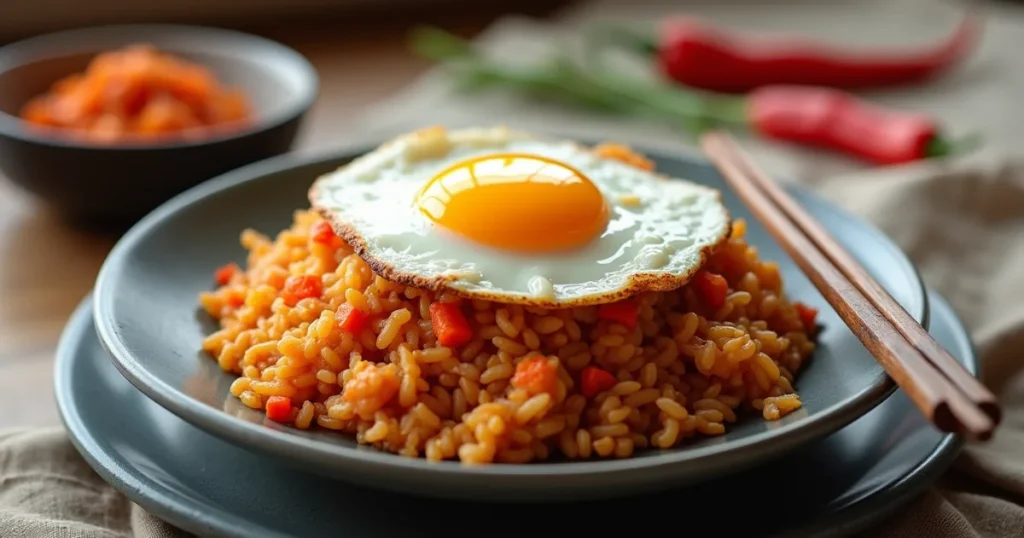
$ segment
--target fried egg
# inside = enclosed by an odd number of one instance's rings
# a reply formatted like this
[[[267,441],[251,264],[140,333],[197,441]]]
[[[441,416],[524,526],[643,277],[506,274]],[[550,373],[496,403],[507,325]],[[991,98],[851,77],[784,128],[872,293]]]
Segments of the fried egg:
[[[725,240],[730,228],[729,215],[717,190],[680,179],[670,179],[615,159],[605,158],[571,140],[552,139],[501,127],[449,130],[437,127],[400,136],[316,180],[309,193],[310,203],[376,272],[388,280],[436,291],[449,290],[468,298],[545,307],[567,307],[609,303],[646,291],[665,291],[682,287],[703,264],[709,251]]]

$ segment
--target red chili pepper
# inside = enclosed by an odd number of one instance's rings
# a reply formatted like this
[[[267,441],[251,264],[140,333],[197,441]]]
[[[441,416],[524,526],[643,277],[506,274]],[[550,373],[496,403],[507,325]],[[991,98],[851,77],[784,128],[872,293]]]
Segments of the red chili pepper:
[[[508,68],[476,55],[460,38],[439,30],[428,30],[417,35],[415,47],[431,58],[444,60],[463,77],[469,87],[503,85],[536,95],[560,98],[572,103],[699,128],[745,128],[765,137],[843,153],[874,164],[889,165],[962,153],[979,140],[955,142],[944,137],[935,121],[924,115],[885,109],[861,100],[841,90],[822,86],[775,84],[761,86],[744,96],[688,90],[674,84],[648,83],[633,77],[619,76],[606,70],[577,67],[569,60],[535,68]]]
[[[619,29],[611,28],[598,29],[606,35],[595,34],[602,42],[627,42],[657,56],[659,69],[671,79],[686,86],[724,93],[744,93],[763,86],[777,84],[816,85],[847,89],[858,89],[906,84],[926,80],[955,65],[966,56],[975,43],[980,26],[978,19],[968,12],[951,35],[940,43],[914,50],[858,50],[820,41],[786,38],[750,37],[688,17],[671,18],[662,23],[660,42]]]
[[[756,90],[748,96],[748,111],[751,127],[763,136],[841,152],[881,165],[905,163],[928,157],[940,142],[938,125],[926,115],[888,110],[862,101],[841,91],[824,88],[797,86],[768,86]]]

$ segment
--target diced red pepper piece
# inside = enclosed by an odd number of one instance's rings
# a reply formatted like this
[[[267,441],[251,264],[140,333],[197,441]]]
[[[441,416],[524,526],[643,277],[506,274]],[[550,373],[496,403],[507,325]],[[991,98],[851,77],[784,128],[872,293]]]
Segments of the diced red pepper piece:
[[[330,244],[336,235],[329,222],[325,220],[320,220],[313,224],[310,229],[310,237],[315,242],[326,244]]]
[[[531,396],[545,392],[553,395],[557,388],[557,362],[538,354],[535,354],[521,361],[516,367],[515,373],[511,380],[511,384],[515,387],[527,391]]]
[[[631,300],[625,300],[614,303],[603,304],[598,307],[597,316],[602,319],[622,324],[629,329],[633,329],[636,326],[638,318],[638,308],[635,302]]]
[[[302,299],[314,297],[319,297],[322,292],[322,283],[320,277],[312,275],[296,275],[288,278],[285,282],[281,295],[289,306],[294,306]]]
[[[429,309],[434,332],[439,343],[444,346],[455,347],[468,343],[473,338],[473,332],[466,318],[457,304],[434,302]]]
[[[336,249],[343,245],[344,240],[335,233],[330,223],[325,220],[320,220],[311,226],[310,231],[310,236],[313,241],[330,247]]]
[[[279,273],[270,273],[266,278],[266,282],[270,285],[279,290],[284,288],[287,276]]]
[[[796,302],[794,306],[799,317],[804,326],[809,330],[813,330],[816,326],[816,317],[818,313],[818,309],[809,306],[800,302]]]
[[[693,279],[695,286],[709,306],[716,309],[721,307],[725,304],[725,300],[728,293],[728,283],[723,276],[705,271],[700,271]]]
[[[353,334],[359,333],[366,324],[368,319],[368,315],[350,304],[345,303],[338,308],[336,316],[338,321],[338,325],[341,329]]]
[[[266,403],[266,414],[269,419],[279,422],[287,422],[291,417],[291,399],[284,396],[270,396]]]
[[[241,270],[238,265],[232,262],[222,266],[215,271],[215,281],[218,285],[223,286],[230,282],[234,275],[239,273]]]
[[[602,392],[609,390],[617,384],[618,380],[610,373],[600,368],[593,366],[588,366],[583,371],[581,375],[581,391],[585,398],[590,399]]]
[[[232,292],[228,294],[225,300],[226,304],[233,308],[237,308],[243,305],[246,297],[245,292],[232,290]]]

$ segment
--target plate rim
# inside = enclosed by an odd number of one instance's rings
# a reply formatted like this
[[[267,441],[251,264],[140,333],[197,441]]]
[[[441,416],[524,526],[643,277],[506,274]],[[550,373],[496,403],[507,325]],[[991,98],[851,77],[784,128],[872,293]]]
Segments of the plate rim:
[[[53,380],[55,401],[61,421],[71,443],[86,462],[104,481],[149,512],[166,522],[185,531],[204,535],[214,533],[232,535],[232,529],[257,530],[264,536],[271,538],[282,535],[269,535],[244,518],[233,516],[234,520],[230,522],[207,516],[211,512],[208,507],[195,506],[190,500],[183,502],[181,495],[175,496],[169,488],[159,483],[146,483],[140,476],[144,474],[136,469],[124,469],[104,451],[96,439],[87,429],[71,398],[73,383],[69,376],[61,374],[68,371],[67,364],[78,359],[78,344],[86,331],[96,331],[94,324],[90,322],[94,316],[92,305],[94,292],[90,292],[73,311],[61,334],[55,355]],[[218,511],[223,516],[227,511]]]
[[[363,141],[356,141],[330,151],[306,155],[291,153],[255,162],[202,183],[172,198],[144,217],[119,239],[102,264],[93,294],[94,322],[101,343],[119,371],[146,396],[189,423],[236,444],[275,454],[294,461],[315,459],[337,468],[341,459],[346,463],[417,473],[422,476],[503,477],[517,478],[620,474],[643,469],[664,468],[681,464],[714,466],[721,455],[758,447],[764,452],[778,455],[809,440],[836,431],[885,401],[898,387],[883,369],[880,381],[809,419],[794,422],[720,445],[674,450],[650,457],[578,462],[545,463],[542,470],[530,465],[493,464],[482,466],[467,466],[454,462],[428,462],[420,458],[408,458],[381,451],[357,449],[323,440],[299,437],[283,429],[270,428],[242,420],[203,404],[157,377],[136,360],[112,325],[110,273],[151,230],[183,209],[206,198],[227,192],[249,182],[292,169],[355,158],[371,148]],[[927,294],[918,269],[892,240],[869,222],[853,215],[809,190],[798,186],[786,186],[828,206],[843,218],[860,226],[876,237],[911,274],[919,287],[914,290],[920,311],[910,313],[926,327],[929,313]],[[685,149],[669,155],[654,145],[637,145],[638,149],[653,157],[690,161],[711,166],[707,159]],[[718,466],[724,469],[738,467],[734,461],[729,465],[719,461]]]
[[[96,329],[89,322],[93,316],[91,293],[76,307],[60,337],[54,364],[54,384],[57,407],[70,441],[90,467],[110,485],[157,517],[186,531],[205,534],[216,533],[228,536],[249,536],[253,531],[265,536],[277,536],[241,517],[228,521],[210,516],[209,507],[182,500],[162,484],[148,485],[138,476],[144,473],[135,469],[125,469],[115,463],[86,428],[79,412],[71,403],[72,385],[67,364],[77,359],[82,332]],[[946,434],[920,463],[886,486],[881,486],[840,513],[847,514],[840,523],[825,521],[775,534],[777,538],[817,533],[826,528],[839,529],[845,533],[854,533],[890,516],[922,491],[948,469],[965,444],[960,436]],[[981,366],[975,345],[961,319],[942,296],[929,291],[931,303],[946,316],[965,345],[963,363],[976,377],[981,374]]]

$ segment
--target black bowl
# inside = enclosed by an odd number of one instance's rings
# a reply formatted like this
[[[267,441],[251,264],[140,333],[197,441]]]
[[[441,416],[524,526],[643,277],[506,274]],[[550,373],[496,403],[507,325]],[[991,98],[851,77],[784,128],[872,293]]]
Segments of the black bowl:
[[[249,163],[290,151],[305,115],[318,94],[318,77],[312,65],[296,51],[264,38],[223,29],[172,25],[115,25],[63,31],[28,39],[0,48],[0,169],[9,179],[53,206],[60,214],[79,224],[128,225],[171,197],[207,179]],[[72,73],[82,71],[96,54],[135,43],[149,43],[157,48],[208,67],[224,84],[241,88],[248,95],[257,116],[252,125],[230,133],[213,134],[197,140],[95,144],[32,128],[16,116],[22,105],[34,96],[46,91],[53,82]]]

